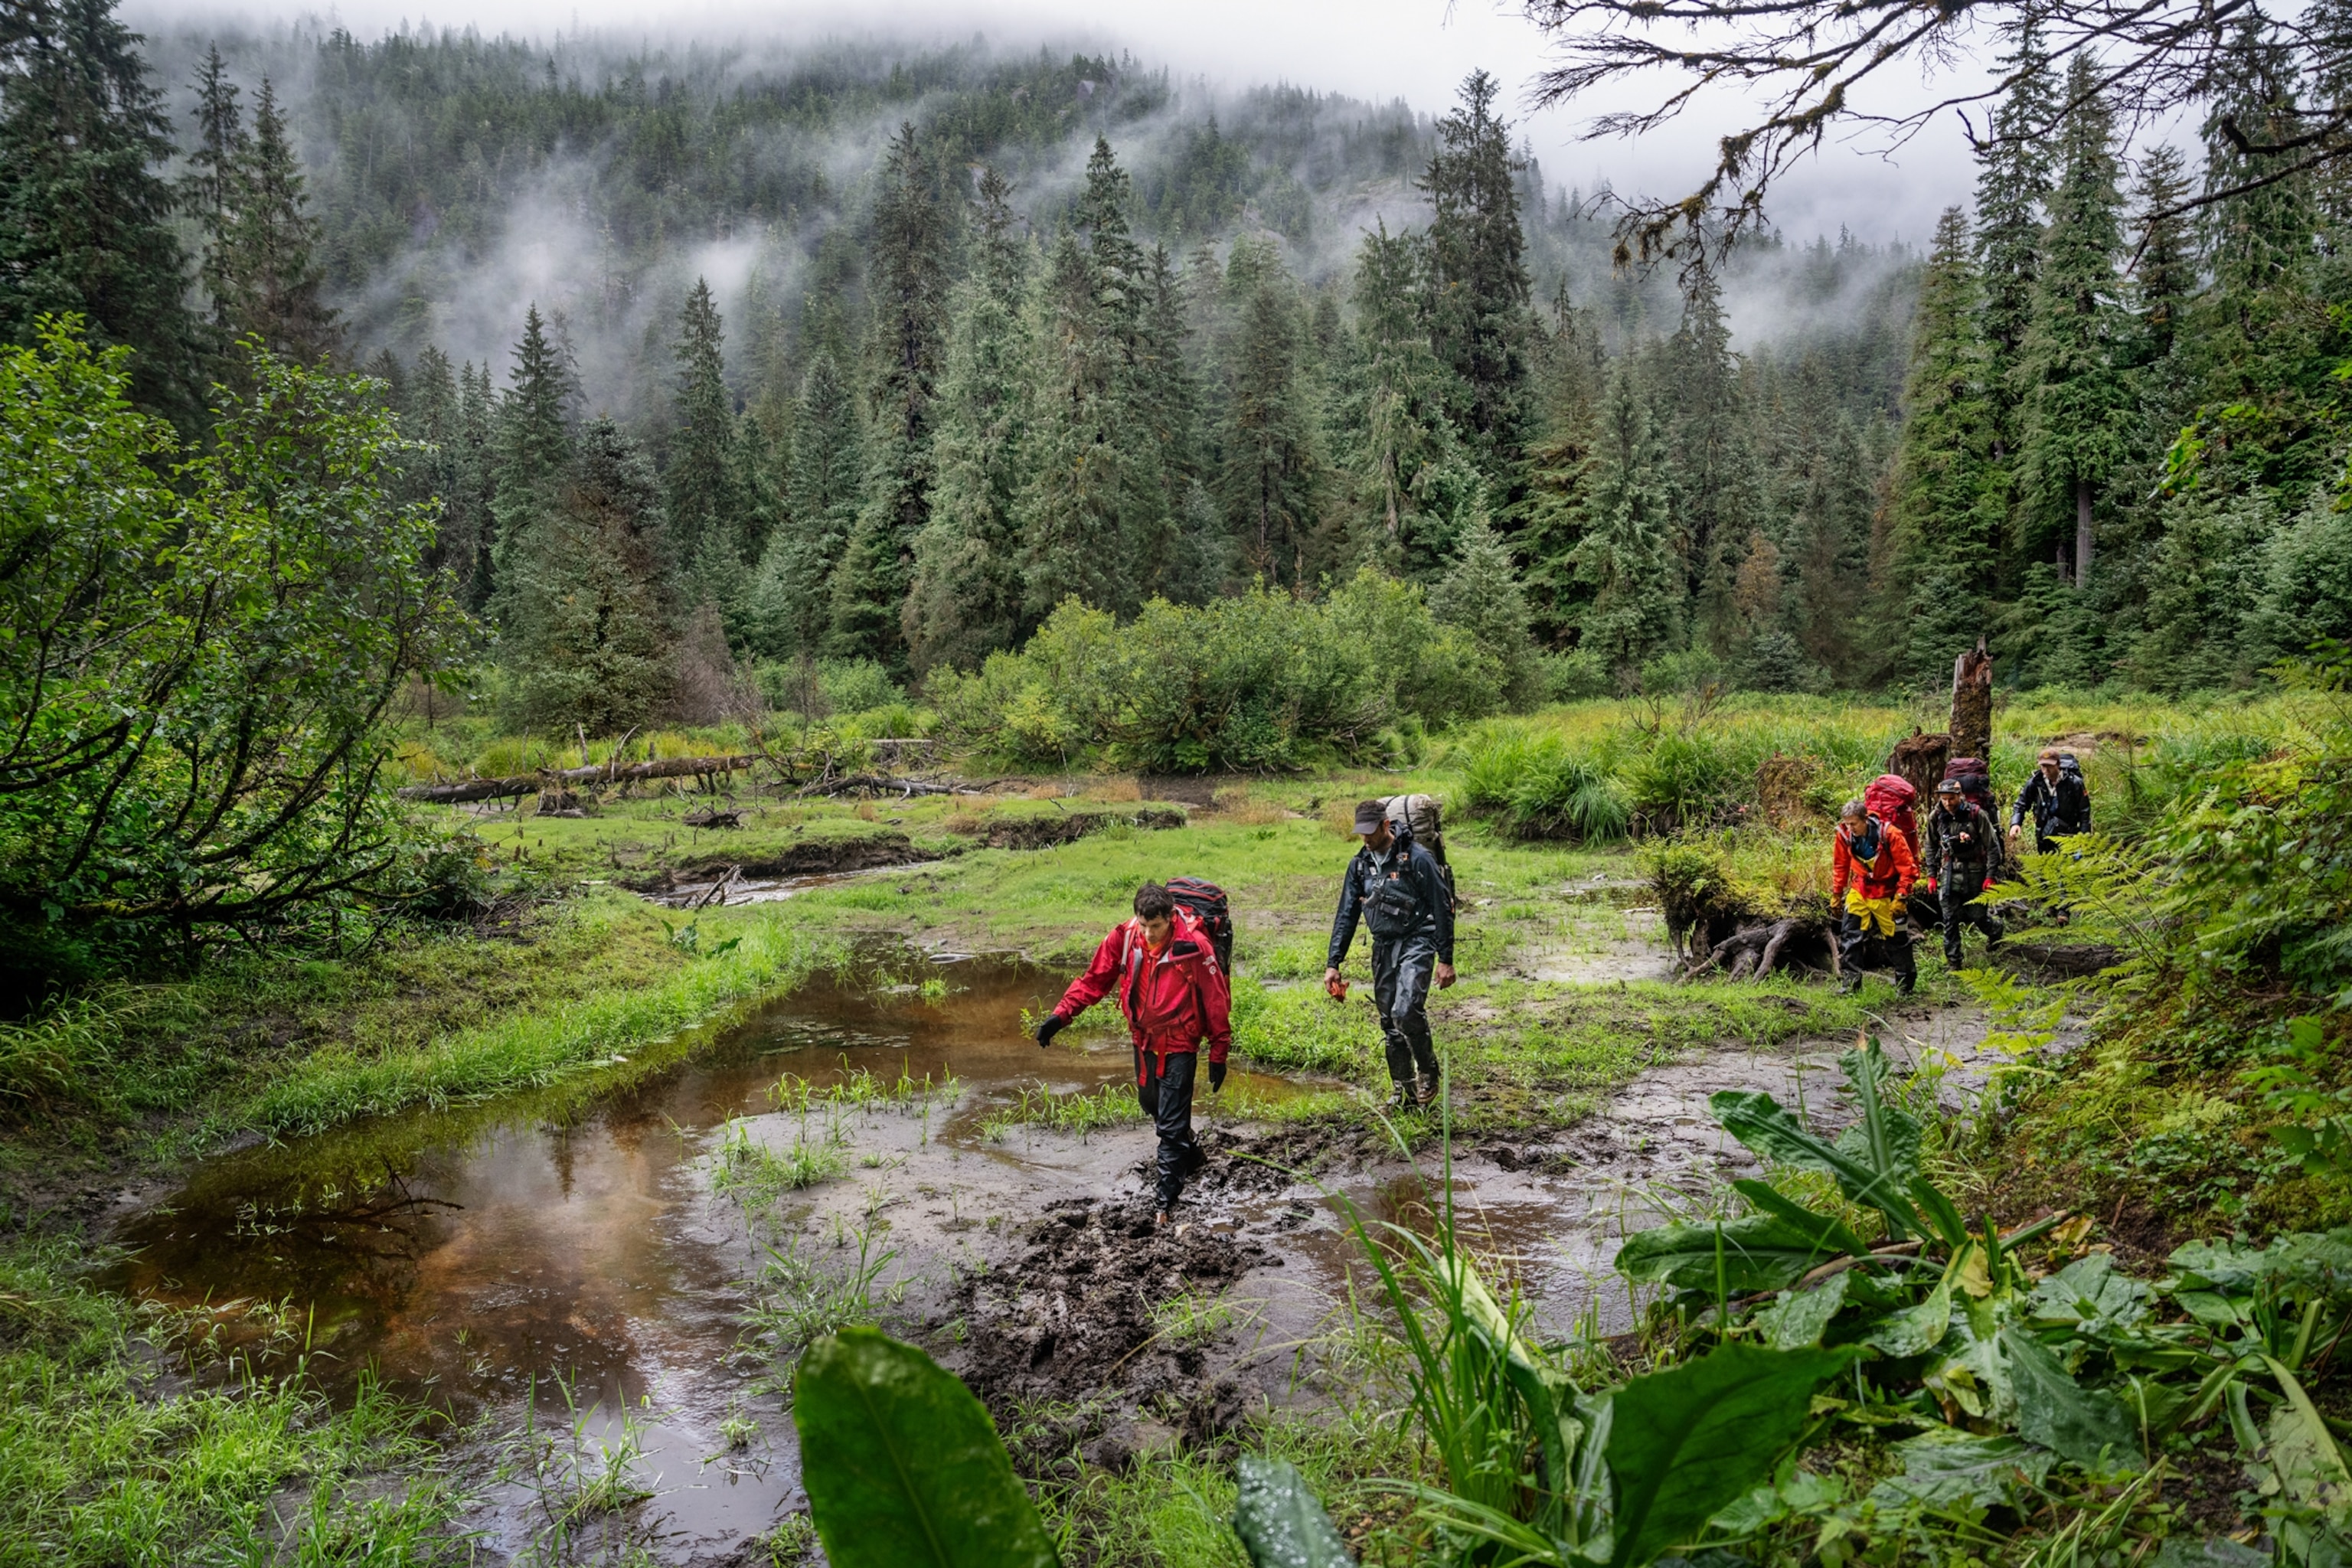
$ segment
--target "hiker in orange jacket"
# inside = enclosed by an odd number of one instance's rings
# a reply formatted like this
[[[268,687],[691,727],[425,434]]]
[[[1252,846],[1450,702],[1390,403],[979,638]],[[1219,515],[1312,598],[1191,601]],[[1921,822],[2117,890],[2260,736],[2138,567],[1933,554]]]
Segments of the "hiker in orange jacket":
[[[1832,905],[1840,913],[1839,954],[1846,985],[1858,984],[1860,973],[1882,946],[1902,992],[1908,994],[1916,987],[1916,966],[1903,910],[1917,875],[1917,862],[1906,837],[1868,811],[1861,798],[1845,803],[1833,839]]]
[[[1168,1224],[1186,1177],[1207,1163],[1190,1124],[1200,1046],[1208,1044],[1211,1092],[1222,1089],[1231,1041],[1229,982],[1217,964],[1213,944],[1196,919],[1160,883],[1145,883],[1134,895],[1134,918],[1114,928],[1101,942],[1087,972],[1072,983],[1053,1012],[1040,1025],[1035,1037],[1042,1047],[1079,1014],[1116,988],[1135,1049],[1139,1100],[1158,1131],[1156,1194],[1160,1225]]]

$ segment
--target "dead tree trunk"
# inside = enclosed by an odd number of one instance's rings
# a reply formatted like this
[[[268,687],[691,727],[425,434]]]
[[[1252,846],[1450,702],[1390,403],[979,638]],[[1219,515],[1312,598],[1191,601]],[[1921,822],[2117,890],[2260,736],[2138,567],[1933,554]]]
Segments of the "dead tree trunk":
[[[610,763],[502,778],[478,779],[449,784],[403,787],[395,793],[402,798],[436,804],[455,804],[536,794],[548,787],[577,784],[605,785],[663,778],[692,776],[704,779],[751,766],[759,758],[751,755],[667,759],[622,766]]]
[[[1952,737],[1943,733],[1927,734],[1916,732],[1898,742],[1887,759],[1886,771],[1905,778],[1917,793],[1919,809],[1924,810],[1933,805],[1936,787],[1953,752]]]
[[[1952,755],[1990,760],[1992,736],[1992,688],[1993,664],[1981,636],[1974,648],[1961,654],[1955,662],[1949,720]]]

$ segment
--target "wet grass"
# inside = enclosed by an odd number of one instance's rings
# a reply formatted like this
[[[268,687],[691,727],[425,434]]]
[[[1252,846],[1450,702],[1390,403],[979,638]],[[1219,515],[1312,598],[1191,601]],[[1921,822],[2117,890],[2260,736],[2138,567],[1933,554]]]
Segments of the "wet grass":
[[[466,1558],[450,1528],[467,1499],[438,1466],[425,1415],[362,1376],[347,1404],[331,1405],[299,1374],[262,1379],[237,1364],[206,1364],[206,1340],[188,1323],[150,1314],[88,1289],[74,1278],[79,1259],[62,1244],[17,1242],[0,1248],[0,1565],[46,1568],[207,1562],[365,1563],[409,1566]]]

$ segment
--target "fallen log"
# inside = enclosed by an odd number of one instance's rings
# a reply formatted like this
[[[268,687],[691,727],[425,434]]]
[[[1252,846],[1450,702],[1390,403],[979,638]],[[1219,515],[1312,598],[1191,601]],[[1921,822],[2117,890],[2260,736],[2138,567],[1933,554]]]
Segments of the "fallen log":
[[[601,764],[496,778],[468,780],[451,784],[404,786],[394,793],[400,798],[436,804],[455,804],[536,794],[554,784],[606,785],[674,777],[704,776],[747,769],[760,759],[753,755],[662,759],[630,765]]]
[[[904,799],[918,795],[966,795],[982,793],[964,786],[871,773],[860,773],[814,781],[796,791],[798,796],[834,795],[855,791],[898,792]]]

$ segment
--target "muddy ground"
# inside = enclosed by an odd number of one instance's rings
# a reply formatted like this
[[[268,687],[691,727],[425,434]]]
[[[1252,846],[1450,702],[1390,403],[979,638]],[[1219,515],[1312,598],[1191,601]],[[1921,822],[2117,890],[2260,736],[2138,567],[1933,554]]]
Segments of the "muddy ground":
[[[1021,1014],[1050,1003],[1067,975],[1006,961],[936,962],[910,954],[905,963],[811,984],[677,1068],[582,1112],[542,1121],[529,1099],[404,1118],[210,1162],[161,1205],[128,1207],[118,1238],[136,1249],[109,1283],[162,1303],[222,1303],[222,1339],[270,1364],[273,1326],[300,1321],[312,1371],[344,1387],[363,1368],[481,1426],[473,1463],[506,1465],[471,1519],[488,1562],[543,1549],[570,1476],[617,1447],[654,1495],[597,1527],[668,1563],[734,1561],[803,1501],[784,1386],[794,1323],[865,1274],[862,1304],[962,1374],[997,1413],[1033,1476],[1112,1466],[1158,1444],[1217,1445],[1261,1410],[1307,1412],[1348,1392],[1328,1354],[1366,1286],[1354,1224],[1421,1226],[1450,1194],[1465,1236],[1529,1302],[1546,1334],[1601,1337],[1628,1328],[1637,1306],[1608,1265],[1625,1230],[1708,1207],[1755,1162],[1706,1116],[1706,1095],[1726,1088],[1768,1089],[1830,1131],[1849,1120],[1832,1039],[1774,1052],[1707,1050],[1643,1073],[1581,1120],[1478,1137],[1454,1149],[1450,1188],[1433,1140],[1411,1159],[1376,1119],[1251,1123],[1204,1094],[1196,1116],[1210,1160],[1165,1231],[1151,1226],[1149,1132],[1139,1120],[1060,1132],[1018,1119],[1049,1095],[1127,1094],[1131,1056],[1118,1030],[1076,1029],[1042,1052],[1023,1036]],[[1971,1013],[1920,1010],[1885,1020],[1891,1052],[1971,1074],[1984,1026]],[[1653,963],[1635,931],[1595,952],[1530,956],[1528,968]],[[1267,1102],[1333,1086],[1238,1071],[1227,1089]],[[541,1462],[518,1468],[515,1432],[538,1431]],[[813,1185],[775,1179],[797,1159],[815,1167]]]

